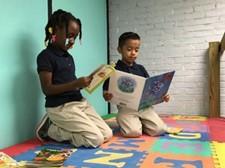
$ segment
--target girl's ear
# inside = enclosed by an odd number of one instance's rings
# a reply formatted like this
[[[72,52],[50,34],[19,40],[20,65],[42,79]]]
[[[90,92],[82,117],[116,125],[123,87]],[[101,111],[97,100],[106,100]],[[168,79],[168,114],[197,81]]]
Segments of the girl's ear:
[[[56,25],[54,29],[54,33],[57,33],[59,32],[62,33],[60,32],[65,31],[65,27],[60,27]]]
[[[117,47],[117,51],[121,54],[121,48],[119,47]]]
[[[55,26],[54,31],[54,33],[58,32],[60,30],[59,26]]]

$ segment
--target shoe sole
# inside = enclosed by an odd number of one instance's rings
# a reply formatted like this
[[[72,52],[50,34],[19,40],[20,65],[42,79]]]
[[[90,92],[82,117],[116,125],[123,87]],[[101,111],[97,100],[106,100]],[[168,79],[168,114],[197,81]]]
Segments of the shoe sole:
[[[46,113],[44,116],[37,127],[35,132],[36,136],[41,142],[45,142],[45,140],[44,139],[40,137],[39,132],[38,134],[39,131],[45,123],[48,118]]]

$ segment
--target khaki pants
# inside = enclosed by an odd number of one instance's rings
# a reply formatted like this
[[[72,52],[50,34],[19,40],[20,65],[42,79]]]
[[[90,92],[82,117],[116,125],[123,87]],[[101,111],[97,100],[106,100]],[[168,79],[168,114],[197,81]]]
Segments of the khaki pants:
[[[82,146],[89,147],[97,147],[103,143],[109,140],[112,136],[112,131],[109,127],[104,121],[96,112],[94,108],[84,99],[83,101],[78,101],[70,102],[60,106],[52,108],[46,108],[47,114],[52,122],[50,126],[48,131],[48,135],[53,139],[57,141],[70,141],[74,146],[78,147]]]
[[[153,109],[153,107],[150,107],[139,112],[138,111],[122,107],[119,106],[118,109],[117,121],[121,129],[121,133],[126,137],[137,137],[142,135],[142,131],[143,132],[151,136],[157,136],[163,134],[167,131],[167,126]]]

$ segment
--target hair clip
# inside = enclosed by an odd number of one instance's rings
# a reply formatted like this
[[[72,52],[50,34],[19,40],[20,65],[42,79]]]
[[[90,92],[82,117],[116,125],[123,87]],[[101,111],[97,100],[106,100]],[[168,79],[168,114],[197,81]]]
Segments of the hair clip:
[[[53,31],[52,27],[50,27],[49,26],[48,31],[51,35],[53,32]]]

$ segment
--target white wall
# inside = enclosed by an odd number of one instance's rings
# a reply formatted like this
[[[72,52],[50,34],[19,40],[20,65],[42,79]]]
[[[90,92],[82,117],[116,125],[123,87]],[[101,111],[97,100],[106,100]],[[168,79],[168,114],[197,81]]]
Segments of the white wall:
[[[109,0],[110,53],[111,61],[115,61],[120,58],[116,50],[117,42],[119,35],[126,31],[135,31],[142,37],[142,45],[140,54],[137,62],[143,64],[151,75],[175,69],[176,73],[169,92],[172,97],[170,103],[163,103],[154,107],[159,113],[207,115],[208,113],[208,42],[213,41],[220,41],[225,30],[225,0],[121,0]]]

